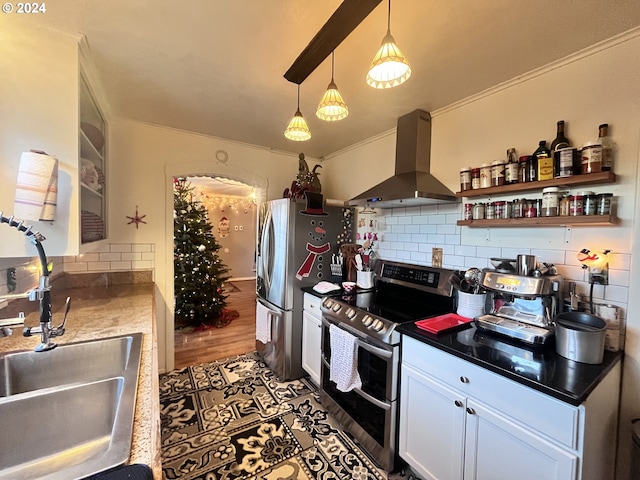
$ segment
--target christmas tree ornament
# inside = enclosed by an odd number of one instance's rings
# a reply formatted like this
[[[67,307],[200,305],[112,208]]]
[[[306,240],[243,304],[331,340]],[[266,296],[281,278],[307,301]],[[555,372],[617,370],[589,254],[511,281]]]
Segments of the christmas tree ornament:
[[[130,224],[135,223],[136,229],[138,229],[139,224],[142,223],[146,224],[147,222],[143,220],[146,216],[146,215],[139,216],[138,211],[138,205],[136,205],[136,207],[135,216],[131,217],[132,216],[126,216],[130,221],[127,223]]]

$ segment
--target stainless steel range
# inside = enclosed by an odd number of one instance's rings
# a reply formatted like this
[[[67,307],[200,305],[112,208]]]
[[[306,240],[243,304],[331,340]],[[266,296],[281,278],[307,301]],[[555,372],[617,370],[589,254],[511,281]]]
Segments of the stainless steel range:
[[[322,341],[322,363],[320,397],[321,403],[360,444],[379,465],[388,472],[393,471],[396,462],[398,388],[400,352],[400,335],[395,328],[400,324],[454,311],[454,299],[452,286],[448,281],[451,270],[380,260],[376,268],[376,280],[374,289],[340,297],[325,297],[321,308],[323,316]],[[354,335],[357,352],[357,369],[362,386],[346,392],[339,390],[334,382],[330,380],[331,366],[331,324]]]

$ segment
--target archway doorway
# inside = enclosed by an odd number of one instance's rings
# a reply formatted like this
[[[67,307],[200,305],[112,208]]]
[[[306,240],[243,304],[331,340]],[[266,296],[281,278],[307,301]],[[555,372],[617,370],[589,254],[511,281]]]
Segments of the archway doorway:
[[[219,177],[253,187],[256,205],[267,199],[267,179],[243,168],[233,165],[211,162],[193,162],[184,164],[167,165],[165,172],[165,200],[166,210],[165,223],[165,238],[168,246],[173,244],[173,193],[174,177]],[[174,283],[173,248],[167,248],[164,260],[164,278],[162,291],[164,291],[164,309],[156,311],[158,327],[158,340],[160,348],[159,356],[164,363],[166,372],[174,369],[174,328],[175,324],[174,315]],[[253,247],[255,251],[255,238]]]
[[[179,238],[184,239],[179,243],[180,259],[186,253],[185,261],[194,268],[195,276],[213,274],[213,284],[194,284],[190,279],[185,290],[184,265],[174,265],[180,272],[174,283],[174,292],[185,292],[187,297],[180,293],[176,298],[181,302],[186,301],[188,305],[194,298],[211,302],[224,301],[222,312],[213,319],[197,316],[190,320],[184,318],[184,303],[176,303],[176,309],[180,306],[183,315],[174,314],[174,367],[178,369],[197,364],[206,363],[249,352],[255,348],[255,261],[257,210],[255,188],[236,180],[218,176],[187,176],[179,185],[183,193],[187,189],[190,203],[198,208],[193,213],[176,217]],[[185,238],[191,239],[193,234],[198,242],[203,234],[201,220],[194,220],[190,215],[202,218],[196,211],[205,212],[207,227],[219,247],[214,254],[215,262],[211,262],[211,254],[190,250],[191,240],[183,243]],[[215,272],[219,269],[223,269],[225,280],[215,279]]]

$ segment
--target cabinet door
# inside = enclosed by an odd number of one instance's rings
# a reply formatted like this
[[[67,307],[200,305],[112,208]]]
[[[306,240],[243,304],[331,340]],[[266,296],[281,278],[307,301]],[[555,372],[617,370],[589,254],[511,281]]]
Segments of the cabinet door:
[[[403,364],[401,378],[399,441],[399,454],[421,477],[431,480],[453,480],[462,478],[462,460],[463,456],[465,419],[464,397],[457,392],[438,382],[408,365]]]
[[[302,352],[302,366],[309,374],[312,380],[319,386],[320,381],[321,357],[321,319],[303,310]]]
[[[578,460],[574,453],[548,441],[506,418],[498,412],[469,398],[466,407],[467,416],[466,423],[464,480],[576,480]]]

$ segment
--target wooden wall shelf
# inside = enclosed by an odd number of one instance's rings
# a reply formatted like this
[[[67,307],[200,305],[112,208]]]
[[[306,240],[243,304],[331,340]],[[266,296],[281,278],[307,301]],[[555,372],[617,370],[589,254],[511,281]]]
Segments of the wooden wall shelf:
[[[536,190],[541,192],[543,188],[556,186],[560,187],[565,186],[591,185],[611,183],[616,182],[616,176],[614,172],[610,171],[579,175],[573,176],[533,182],[519,183],[493,187],[457,192],[455,196],[459,198],[466,197],[475,197],[497,195]],[[554,217],[545,217],[549,219]]]
[[[463,226],[480,228],[497,227],[529,227],[534,226],[538,227],[553,226],[607,226],[616,224],[616,218],[612,215],[590,215],[586,216],[563,216],[545,217],[523,218],[495,219],[469,220],[457,220],[457,226]]]

